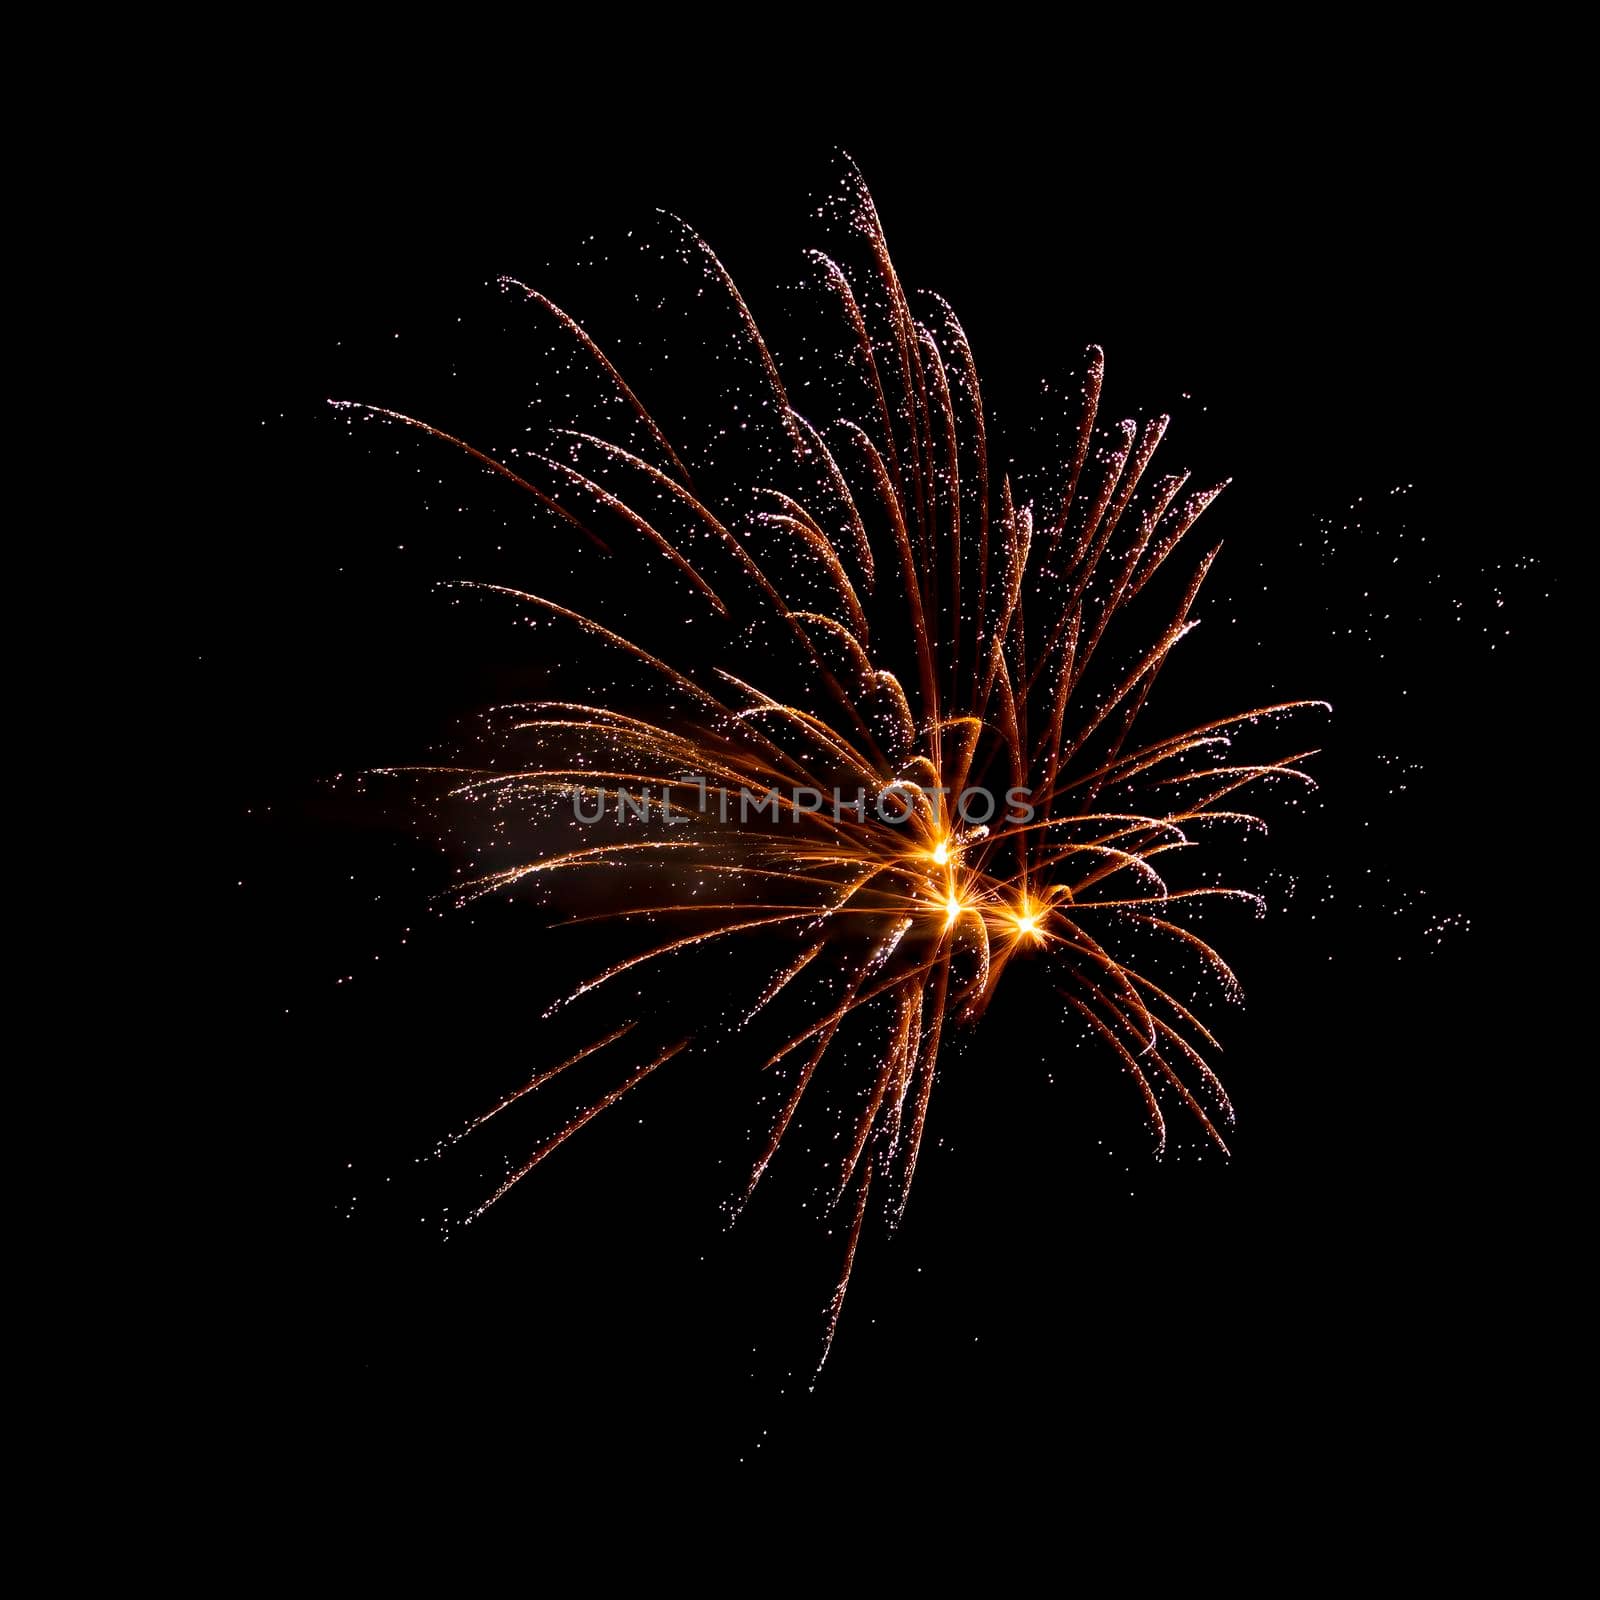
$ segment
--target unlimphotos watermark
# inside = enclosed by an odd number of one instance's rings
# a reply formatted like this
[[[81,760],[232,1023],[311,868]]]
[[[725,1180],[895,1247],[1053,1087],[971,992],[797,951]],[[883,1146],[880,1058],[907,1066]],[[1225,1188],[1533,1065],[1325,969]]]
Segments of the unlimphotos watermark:
[[[661,816],[667,826],[687,826],[693,819],[692,813],[743,823],[759,819],[797,823],[810,816],[829,814],[837,821],[866,822],[870,817],[890,826],[906,824],[918,815],[969,825],[989,825],[1004,808],[1002,820],[1013,825],[1033,821],[1032,789],[1015,785],[999,797],[986,787],[972,786],[959,790],[898,780],[872,792],[861,786],[852,792],[833,788],[829,794],[813,787],[753,789],[712,784],[702,774],[662,785],[658,794],[645,789],[573,789],[573,816],[581,823],[597,823],[612,815],[619,822]]]

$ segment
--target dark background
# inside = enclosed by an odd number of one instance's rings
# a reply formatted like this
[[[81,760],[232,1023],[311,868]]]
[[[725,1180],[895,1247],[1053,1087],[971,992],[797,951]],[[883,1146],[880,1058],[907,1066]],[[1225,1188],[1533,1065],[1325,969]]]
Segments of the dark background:
[[[191,705],[213,740],[220,927],[194,1041],[200,1070],[230,1087],[208,1143],[231,1309],[208,1356],[227,1406],[332,1471],[387,1464],[424,1483],[510,1462],[532,1480],[618,1470],[721,1484],[813,1475],[1012,1473],[1157,1430],[1177,1448],[1219,1427],[1263,1451],[1360,1435],[1437,1443],[1467,1426],[1440,1347],[1521,1279],[1510,1222],[1540,1137],[1552,1017],[1514,940],[1543,892],[1504,818],[1547,740],[1560,541],[1537,498],[1543,425],[1517,386],[1518,353],[1558,338],[1550,300],[1508,276],[1505,240],[1534,236],[1542,199],[1489,160],[1493,137],[1306,119],[1279,138],[1173,133],[1095,149],[1061,122],[904,138],[847,127],[813,139],[535,128],[471,159],[343,138],[313,159],[258,159],[248,169],[214,359],[215,513],[192,556]],[[1270,697],[1325,696],[1336,714],[1305,732],[1322,789],[1245,858],[1275,907],[1227,937],[1250,1002],[1224,1018],[1223,1076],[1240,1110],[1232,1163],[1200,1158],[1189,1139],[1158,1165],[1127,1083],[1045,1012],[1024,975],[942,1076],[904,1234],[866,1238],[832,1358],[807,1392],[840,1243],[800,1210],[806,1175],[782,1182],[728,1234],[719,1208],[746,1158],[751,1103],[738,1070],[653,1081],[575,1140],[480,1225],[440,1242],[440,1211],[470,1208],[518,1135],[423,1170],[416,1159],[540,1059],[545,986],[567,958],[531,907],[430,912],[448,866],[370,795],[325,779],[417,755],[457,718],[542,679],[550,642],[440,599],[440,577],[525,581],[543,525],[453,459],[349,431],[323,405],[341,394],[411,410],[472,439],[507,439],[540,347],[521,348],[496,273],[545,285],[608,346],[643,338],[631,259],[578,269],[587,241],[678,211],[715,244],[764,324],[784,318],[837,142],[852,150],[871,184],[903,279],[947,294],[971,334],[990,405],[1019,458],[1042,380],[1068,376],[1091,339],[1107,349],[1107,417],[1173,410],[1165,461],[1234,483],[1205,520],[1227,542],[1177,704],[1219,711]],[[717,385],[686,379],[677,403],[715,405]]]

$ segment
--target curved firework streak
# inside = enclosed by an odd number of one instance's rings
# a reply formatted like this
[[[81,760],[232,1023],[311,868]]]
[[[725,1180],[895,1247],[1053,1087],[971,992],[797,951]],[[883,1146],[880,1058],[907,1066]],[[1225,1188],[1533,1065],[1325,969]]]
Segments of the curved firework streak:
[[[1311,782],[1297,762],[1228,764],[1229,737],[1239,726],[1324,702],[1292,701],[1254,708],[1143,744],[1133,734],[1157,677],[1195,622],[1192,612],[1217,548],[1200,557],[1162,627],[1094,690],[1087,675],[1116,623],[1174,554],[1225,484],[1187,492],[1187,474],[1150,476],[1168,418],[1099,424],[1104,355],[1093,348],[1057,499],[1038,514],[991,472],[988,424],[971,345],[952,309],[935,295],[930,323],[918,320],[894,270],[872,198],[853,175],[851,221],[868,248],[865,275],[811,251],[837,315],[858,411],[821,424],[798,413],[750,309],[709,244],[673,218],[737,314],[736,338],[755,356],[795,482],[746,486],[743,506],[713,508],[648,408],[581,324],[534,289],[501,280],[568,335],[634,419],[629,443],[563,427],[571,462],[531,453],[511,465],[430,424],[383,406],[333,401],[345,410],[417,429],[515,484],[605,552],[589,520],[600,511],[628,525],[716,619],[748,614],[787,637],[802,691],[780,699],[714,661],[709,672],[676,666],[586,613],[501,584],[470,584],[582,631],[674,703],[657,720],[574,699],[516,705],[513,732],[573,740],[617,759],[504,768],[424,767],[458,799],[496,804],[620,794],[674,834],[545,852],[462,885],[462,901],[555,874],[626,873],[630,903],[601,917],[689,918],[688,928],[591,974],[556,1006],[689,951],[782,928],[800,936],[742,1008],[746,1023],[778,997],[816,989],[811,1018],[764,1063],[767,1070],[798,1061],[738,1205],[755,1190],[845,1028],[876,1029],[875,1065],[830,1188],[850,1219],[844,1265],[828,1310],[823,1356],[832,1342],[874,1183],[887,1186],[891,1223],[902,1213],[923,1140],[942,1045],[953,1029],[976,1023],[1019,956],[1048,963],[1067,1018],[1098,1038],[1137,1088],[1161,1151],[1167,1138],[1161,1093],[1175,1097],[1220,1150],[1234,1111],[1207,1057],[1218,1041],[1191,1009],[1117,954],[1118,933],[1130,926],[1162,937],[1236,989],[1225,960],[1182,919],[1191,907],[1217,897],[1260,902],[1244,889],[1169,887],[1157,859],[1196,846],[1207,824],[1263,825],[1222,801],[1272,778]],[[616,1085],[534,1150],[472,1213],[479,1217],[576,1131],[689,1045],[686,1038],[621,1059],[637,1022],[628,1021],[506,1094],[459,1138],[590,1055],[619,1060]],[[994,775],[1004,778],[1020,819],[968,825],[943,800]],[[841,779],[863,795],[900,791],[904,819],[871,804],[825,812],[797,805],[798,788],[838,795]],[[706,806],[707,785],[776,797],[755,819]],[[729,895],[684,897],[683,870]]]

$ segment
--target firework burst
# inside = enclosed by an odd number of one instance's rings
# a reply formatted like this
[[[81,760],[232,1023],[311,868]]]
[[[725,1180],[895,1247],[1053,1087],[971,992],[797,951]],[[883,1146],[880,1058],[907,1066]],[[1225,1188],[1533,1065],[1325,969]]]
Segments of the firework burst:
[[[761,1184],[830,1055],[849,1049],[856,1079],[827,1188],[849,1231],[822,1351],[830,1345],[872,1197],[899,1219],[923,1148],[942,1048],[994,1003],[1013,961],[1037,962],[1058,994],[1063,1025],[1096,1038],[1137,1091],[1160,1153],[1176,1106],[1221,1150],[1234,1111],[1210,1062],[1218,1042],[1199,1015],[1125,953],[1133,932],[1237,985],[1224,959],[1190,924],[1203,901],[1259,899],[1241,888],[1169,884],[1168,865],[1217,828],[1260,828],[1235,797],[1270,780],[1306,783],[1305,750],[1264,765],[1230,759],[1230,737],[1245,725],[1321,702],[1264,705],[1149,740],[1135,733],[1157,678],[1189,631],[1216,548],[1168,569],[1219,490],[1154,468],[1167,420],[1102,422],[1102,353],[1091,349],[1056,478],[1030,503],[991,461],[989,429],[972,347],[949,305],[903,291],[867,189],[851,171],[845,217],[861,261],[812,252],[812,280],[829,302],[839,415],[803,415],[735,282],[699,235],[670,218],[683,250],[730,309],[730,344],[760,385],[761,470],[712,491],[587,330],[539,292],[506,279],[503,288],[556,328],[606,391],[614,429],[554,428],[548,449],[490,454],[427,422],[381,406],[336,401],[348,415],[417,429],[526,491],[559,536],[652,566],[664,606],[685,606],[685,651],[670,660],[614,615],[616,590],[583,607],[495,582],[465,585],[585,637],[616,669],[606,689],[502,708],[493,754],[477,763],[397,769],[436,780],[441,801],[487,807],[509,863],[465,876],[459,900],[579,885],[598,905],[571,919],[647,925],[651,931],[549,1006],[583,1008],[597,994],[639,997],[638,981],[740,945],[766,961],[734,1020],[746,1044],[774,1014],[784,1021],[751,1059],[782,1086],[735,1209]],[[613,1085],[537,1146],[476,1209],[478,1217],[592,1119],[725,1023],[656,1038],[642,1008],[520,1084],[464,1130],[469,1134],[583,1061],[610,1062]],[[550,822],[562,807],[572,831],[555,843]]]

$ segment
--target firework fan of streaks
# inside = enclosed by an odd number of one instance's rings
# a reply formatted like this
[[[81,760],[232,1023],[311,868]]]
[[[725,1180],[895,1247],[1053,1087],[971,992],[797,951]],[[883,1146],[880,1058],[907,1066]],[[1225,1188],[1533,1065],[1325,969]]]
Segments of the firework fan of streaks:
[[[496,754],[478,765],[394,769],[437,779],[441,798],[489,806],[512,864],[464,877],[460,900],[575,880],[605,905],[585,918],[651,923],[650,935],[550,1007],[583,1006],[589,994],[740,945],[775,952],[734,1020],[746,1049],[759,1013],[787,1018],[756,1059],[781,1085],[736,1210],[756,1191],[832,1052],[849,1054],[851,1079],[828,1188],[848,1239],[821,1346],[830,1347],[872,1196],[897,1223],[918,1164],[943,1045],[982,1016],[1018,957],[1044,964],[1066,1024],[1097,1039],[1137,1091],[1160,1152],[1175,1107],[1221,1149],[1233,1109],[1209,1061],[1218,1043],[1197,1013],[1125,956],[1131,932],[1237,989],[1225,960],[1190,924],[1204,902],[1258,897],[1232,887],[1168,885],[1168,863],[1215,827],[1261,827],[1235,797],[1268,779],[1308,782],[1298,753],[1263,765],[1230,760],[1230,737],[1247,724],[1322,702],[1265,705],[1150,740],[1134,732],[1157,677],[1187,632],[1216,548],[1178,565],[1144,633],[1114,627],[1171,561],[1220,490],[1154,470],[1167,420],[1101,422],[1102,352],[1091,348],[1066,457],[1036,508],[993,469],[980,378],[963,328],[943,299],[903,291],[869,192],[851,168],[844,213],[861,262],[811,252],[815,283],[829,300],[843,417],[802,416],[746,303],[711,247],[675,218],[682,251],[729,307],[731,338],[759,384],[767,447],[760,472],[717,494],[701,484],[618,368],[578,322],[536,290],[506,279],[503,288],[556,328],[609,393],[615,436],[558,426],[548,451],[486,452],[428,422],[376,405],[335,402],[348,416],[414,427],[525,490],[564,536],[643,562],[704,621],[692,661],[669,662],[611,622],[539,594],[491,583],[469,585],[584,635],[613,662],[627,691],[520,704],[498,723]],[[528,1079],[455,1137],[464,1137],[591,1056],[614,1065],[612,1086],[539,1144],[472,1215],[479,1217],[579,1129],[725,1021],[707,1017],[681,1037],[646,1044],[636,1016]],[[548,847],[537,818],[621,794],[645,822]],[[948,797],[986,784],[1005,789],[1016,803],[989,823],[966,821]],[[797,794],[878,796],[899,784],[897,804],[810,808]],[[782,797],[752,817],[716,800],[745,791]]]

